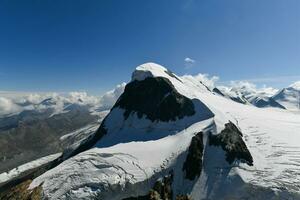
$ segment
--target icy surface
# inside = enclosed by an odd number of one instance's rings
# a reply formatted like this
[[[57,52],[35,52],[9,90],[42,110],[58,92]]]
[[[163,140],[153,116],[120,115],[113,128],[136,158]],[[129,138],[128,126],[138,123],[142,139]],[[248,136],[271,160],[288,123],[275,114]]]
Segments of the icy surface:
[[[253,157],[254,162],[254,166],[250,167],[243,165],[237,167],[237,171],[243,180],[249,183],[274,189],[281,189],[296,192],[300,190],[300,176],[299,172],[300,168],[300,146],[299,144],[300,136],[299,132],[300,128],[300,115],[283,110],[269,108],[265,109],[261,109],[251,106],[234,103],[230,101],[225,101],[219,97],[213,97],[210,95],[204,95],[207,97],[202,97],[203,102],[212,109],[221,110],[226,113],[226,115],[232,116],[244,135],[245,141]]]
[[[53,154],[30,162],[22,165],[7,172],[1,173],[0,176],[0,185],[7,182],[7,181],[12,180],[15,178],[16,178],[23,173],[32,169],[34,169],[38,167],[48,163],[56,159],[62,155],[61,153],[56,153],[58,154]]]
[[[158,140],[152,140],[145,142],[136,142],[122,143],[106,148],[94,148],[78,155],[66,161],[54,169],[47,172],[33,181],[30,187],[35,187],[43,183],[44,192],[47,198],[54,199],[67,199],[68,197],[79,198],[100,196],[104,199],[118,199],[128,197],[134,194],[146,193],[151,187],[155,179],[152,180],[152,177],[158,178],[162,170],[167,168],[174,163],[177,157],[188,148],[191,139],[198,130],[202,130],[212,125],[212,119],[197,123],[182,131],[172,136],[168,136]]]

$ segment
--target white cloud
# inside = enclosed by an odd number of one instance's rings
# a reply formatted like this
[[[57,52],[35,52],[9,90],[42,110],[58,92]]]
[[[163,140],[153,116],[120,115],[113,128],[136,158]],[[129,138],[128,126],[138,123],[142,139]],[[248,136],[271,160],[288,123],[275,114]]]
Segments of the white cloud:
[[[47,95],[45,95],[33,93],[34,94],[30,94],[23,99],[28,102],[33,104],[37,104],[41,102],[43,100],[49,96]]]
[[[289,75],[287,76],[278,76],[268,77],[252,78],[241,80],[234,80],[237,81],[244,81],[254,83],[283,83],[288,84],[294,81],[298,81],[300,79],[300,75]]]
[[[186,69],[187,68],[191,68],[193,65],[194,67],[194,65],[196,62],[194,59],[187,57],[184,59]]]
[[[214,88],[216,83],[219,79],[219,77],[215,76],[210,76],[207,74],[201,74],[199,73],[198,75],[194,76],[196,79],[200,81],[204,84],[209,88],[212,89]]]
[[[5,115],[17,114],[25,110],[31,110],[42,111],[50,108],[54,110],[54,114],[65,112],[64,110],[69,104],[73,104],[84,105],[89,106],[90,110],[93,111],[98,109],[103,110],[110,109],[114,104],[123,92],[126,85],[126,82],[116,86],[116,88],[112,90],[107,92],[100,97],[89,95],[85,92],[80,92],[76,91],[67,93],[32,93],[18,92],[0,91],[0,118]]]
[[[207,74],[203,74],[199,73],[199,74],[193,76],[189,75],[185,75],[181,77],[184,79],[185,77],[191,81],[201,82],[211,90],[216,87],[226,94],[228,94],[232,96],[236,96],[238,92],[240,94],[241,94],[245,96],[258,95],[256,96],[270,97],[277,93],[278,91],[279,90],[271,87],[268,87],[264,85],[263,87],[257,87],[257,85],[248,81],[230,81],[229,84],[224,84],[221,82],[219,82],[219,77],[217,76],[211,76]]]
[[[126,84],[127,83],[123,83],[118,85],[116,85],[118,86],[114,89],[105,93],[100,99],[101,107],[103,107],[103,109],[111,108],[123,92],[125,88]]]
[[[187,63],[192,63],[192,64],[196,62],[196,61],[188,57],[187,57],[183,60]]]
[[[210,89],[212,90],[215,87],[216,83],[219,79],[219,77],[215,76],[210,76],[207,74],[203,74],[199,73],[199,74],[193,76],[191,75],[186,75],[182,76],[183,79],[186,78],[190,80],[191,81],[200,82],[206,86]]]
[[[20,112],[22,109],[21,107],[16,104],[11,100],[7,98],[1,97],[0,98],[0,115],[9,115],[11,114]]]
[[[247,97],[248,96],[256,95],[257,96],[271,97],[272,96],[279,90],[274,88],[265,86],[258,88],[254,83],[247,81],[231,81],[229,85],[228,86],[224,85],[218,86],[219,89],[225,93],[229,94],[233,94],[232,95],[237,92],[242,94]]]
[[[90,96],[85,92],[70,92],[67,98],[68,101],[70,101],[70,103],[75,103],[82,104],[86,105],[95,106],[99,105],[99,98],[94,96]]]
[[[93,96],[89,95],[85,92],[73,92],[61,94],[57,93],[34,93],[16,92],[12,92],[0,91],[0,118],[2,114],[3,115],[13,114],[21,112],[24,110],[41,110],[49,108],[52,108],[58,112],[60,112],[64,109],[67,104],[72,103],[89,106],[94,109],[98,109],[103,110],[111,108],[123,92],[126,85],[126,83],[121,84],[116,86],[116,88],[112,90],[107,92],[100,97]],[[200,74],[202,73],[193,76],[191,75],[185,75],[181,78],[186,78],[192,81],[196,84],[202,83],[212,90],[216,85],[222,91],[227,94],[234,93],[237,91],[246,95],[253,95],[253,94],[265,96],[272,96],[279,90],[274,88],[265,86],[261,87],[257,87],[252,81],[232,81],[228,83],[223,83],[219,81],[219,77],[215,76],[210,76],[207,74]],[[194,64],[196,61],[190,58],[185,58],[185,62],[188,63]],[[49,104],[39,104],[46,99],[51,99]],[[265,81],[268,79],[257,79],[253,82]],[[294,87],[295,85],[300,87],[300,83],[293,84]]]
[[[270,97],[276,94],[279,90],[275,88],[270,87],[266,87],[265,84],[262,88],[258,88],[257,92],[260,94]]]
[[[196,61],[188,57],[187,56],[184,60],[185,62],[190,63],[195,63]]]
[[[99,97],[89,96],[84,92],[71,92],[67,94],[51,93],[32,93],[10,92],[0,92],[1,97],[0,98],[0,116],[12,114],[17,114],[25,110],[31,110],[42,111],[49,108],[53,109],[55,113],[61,113],[68,104],[73,103],[82,105],[95,106],[99,106]]]
[[[256,93],[257,89],[255,84],[245,81],[231,81],[230,86],[231,86],[231,90],[236,91],[238,91],[245,95],[247,95],[251,94]]]

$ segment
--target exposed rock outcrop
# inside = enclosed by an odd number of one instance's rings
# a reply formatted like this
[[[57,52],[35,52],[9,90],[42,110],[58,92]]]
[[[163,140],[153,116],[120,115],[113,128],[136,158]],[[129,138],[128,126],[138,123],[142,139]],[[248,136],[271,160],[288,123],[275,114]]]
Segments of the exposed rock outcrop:
[[[37,187],[32,190],[28,190],[28,188],[31,182],[31,180],[30,179],[21,183],[2,193],[0,193],[0,199],[3,200],[38,200],[42,199],[41,192],[42,194],[42,188],[41,186]]]
[[[215,89],[214,87],[212,91],[217,94],[221,96],[225,96],[219,89],[215,87]]]
[[[192,200],[191,197],[190,197],[187,195],[177,195],[176,198],[176,200]]]
[[[124,115],[125,119],[129,118],[129,114],[136,113],[140,119],[144,115],[152,121],[173,121],[178,118],[180,119],[186,116],[191,116],[195,114],[194,105],[192,101],[188,98],[178,93],[172,84],[168,79],[161,77],[149,77],[144,80],[140,81],[134,81],[129,83],[125,88],[124,92],[114,106],[114,107],[119,107],[125,110]]]
[[[217,135],[213,135],[211,134],[209,138],[209,144],[212,145],[217,146],[221,146],[222,148],[226,153],[226,161],[230,164],[232,164],[235,160],[239,160],[242,162],[246,163],[251,166],[253,165],[253,159],[245,143],[242,138],[243,136],[240,130],[231,122],[225,124],[225,129],[221,131],[221,133]]]
[[[183,170],[185,171],[185,177],[190,180],[194,180],[196,177],[200,176],[202,168],[203,148],[203,134],[202,132],[198,132],[192,139],[191,142],[186,159],[183,166]]]
[[[286,108],[277,102],[272,98],[258,98],[260,97],[257,98],[250,102],[257,107],[261,108],[268,107],[273,107],[277,108],[286,109]]]
[[[173,180],[173,173],[171,170],[170,174],[164,177],[160,180],[156,181],[153,187],[148,194],[144,196],[132,197],[124,199],[125,200],[172,200],[173,198],[172,184]]]

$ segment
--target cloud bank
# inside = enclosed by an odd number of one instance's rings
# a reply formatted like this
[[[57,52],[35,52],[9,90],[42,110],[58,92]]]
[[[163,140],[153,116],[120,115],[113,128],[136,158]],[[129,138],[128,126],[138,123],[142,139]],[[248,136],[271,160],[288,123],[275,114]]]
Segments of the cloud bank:
[[[126,83],[121,84],[116,86],[116,88],[112,90],[107,92],[100,97],[89,95],[85,92],[79,92],[75,91],[64,94],[54,93],[32,93],[10,92],[0,92],[0,118],[6,116],[17,114],[23,111],[28,110],[33,110],[41,112],[47,109],[53,109],[53,114],[58,114],[62,112],[65,112],[64,109],[71,104],[76,104],[82,106],[87,106],[90,108],[91,112],[97,110],[106,110],[111,108],[122,93],[123,93]]]
[[[218,85],[217,87],[222,91],[225,93],[235,95],[233,94],[239,93],[243,94],[245,97],[249,96],[253,96],[253,95],[257,96],[266,97],[270,97],[274,95],[278,92],[278,89],[277,89],[270,87],[262,86],[264,87],[258,87],[253,83],[246,81],[231,81],[229,85]]]
[[[98,110],[98,111],[110,109],[115,103],[125,89],[126,83],[123,83],[118,85],[112,90],[105,93],[100,97],[89,95],[85,92],[78,92],[76,91],[64,94],[54,93],[33,93],[11,92],[0,91],[0,118],[4,116],[17,114],[25,110],[31,110],[42,111],[49,108],[53,109],[57,113],[63,112],[66,106],[72,104],[87,106],[94,110]],[[248,96],[254,95],[264,97],[270,97],[277,93],[278,89],[264,86],[262,87],[258,87],[253,82],[247,81],[232,81],[226,84],[219,82],[219,76],[210,76],[207,74],[202,74],[200,73],[196,75],[187,75],[181,76],[181,78],[190,80],[196,84],[202,83],[211,90],[216,87],[225,93],[235,95],[238,93],[245,96],[250,95]],[[289,86],[300,90],[300,80]],[[187,62],[196,62],[189,58],[186,58]]]
[[[7,98],[3,97],[0,97],[0,118],[3,115],[9,115],[7,114],[17,113],[21,111],[22,109],[21,107],[16,104],[11,100]]]
[[[123,83],[118,85],[116,85],[118,86],[114,89],[105,93],[100,99],[100,101],[102,109],[108,109],[112,107],[119,97],[123,92],[125,88],[126,84],[127,83]]]

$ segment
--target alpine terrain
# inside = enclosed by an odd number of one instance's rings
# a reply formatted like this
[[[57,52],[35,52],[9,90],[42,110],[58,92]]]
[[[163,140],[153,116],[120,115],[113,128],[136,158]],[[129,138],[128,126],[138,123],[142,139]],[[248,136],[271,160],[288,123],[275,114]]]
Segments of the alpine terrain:
[[[132,74],[131,80],[126,86],[124,91],[102,121],[88,134],[78,135],[76,139],[68,140],[75,142],[61,153],[38,159],[6,172],[0,174],[1,188],[0,199],[45,199],[49,200],[86,199],[117,200],[157,200],[161,199],[192,200],[224,200],[245,199],[249,200],[282,199],[300,199],[300,114],[295,111],[299,90],[295,85],[285,89],[270,97],[259,94],[247,94],[242,91],[226,91],[216,88],[210,88],[191,76],[178,76],[164,67],[154,63],[147,63],[137,67]]]

